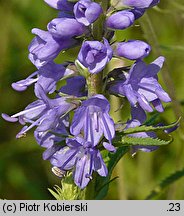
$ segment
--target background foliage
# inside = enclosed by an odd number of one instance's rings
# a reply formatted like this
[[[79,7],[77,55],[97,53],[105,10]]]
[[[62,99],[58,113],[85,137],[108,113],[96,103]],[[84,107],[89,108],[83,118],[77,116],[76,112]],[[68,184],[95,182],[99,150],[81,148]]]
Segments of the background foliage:
[[[23,109],[27,104],[34,100],[33,89],[31,86],[26,92],[21,93],[15,92],[11,87],[11,83],[24,78],[35,70],[34,66],[30,62],[27,57],[28,53],[27,47],[33,37],[30,30],[35,27],[45,29],[46,24],[53,18],[57,16],[57,12],[46,5],[43,0],[12,0],[6,1],[0,0],[0,75],[0,112],[13,113]],[[105,199],[145,199],[155,187],[157,192],[154,198],[159,199],[184,199],[184,184],[183,171],[177,173],[181,178],[176,181],[172,181],[172,177],[165,181],[173,184],[159,183],[164,179],[176,171],[182,170],[184,166],[184,135],[183,118],[180,129],[173,134],[174,138],[174,142],[168,146],[165,146],[154,152],[150,153],[139,152],[133,159],[128,152],[118,164],[113,173],[113,177],[119,176],[110,185],[110,191]],[[31,132],[29,132],[26,138],[16,140],[15,135],[20,129],[20,124],[9,124],[0,118],[0,197],[3,199],[54,199],[47,189],[52,187],[56,184],[60,185],[60,180],[51,173],[51,167],[48,161],[42,161],[42,155],[43,149],[38,146],[35,141]],[[167,124],[175,121],[184,111],[183,105],[184,101],[184,12],[184,4],[183,0],[161,0],[159,7],[148,11],[148,15],[151,21],[158,40],[159,49],[166,58],[169,70],[165,67],[159,77],[166,90],[176,97],[176,101],[166,107],[166,111],[160,115],[158,121]],[[153,41],[149,36],[151,30],[147,30],[146,34],[139,24],[141,23],[146,25],[145,18],[141,18],[139,23],[128,29],[117,33],[117,40],[132,39],[148,39],[152,46],[154,46]],[[59,57],[61,61],[64,57],[70,61],[75,58],[74,52],[67,52]],[[153,60],[156,56],[157,49],[145,60],[149,62]],[[126,109],[120,114],[122,119],[127,119]],[[115,120],[120,117],[114,116]],[[171,89],[174,84],[174,91]],[[163,73],[168,74],[165,77]],[[115,101],[116,97],[111,99]]]

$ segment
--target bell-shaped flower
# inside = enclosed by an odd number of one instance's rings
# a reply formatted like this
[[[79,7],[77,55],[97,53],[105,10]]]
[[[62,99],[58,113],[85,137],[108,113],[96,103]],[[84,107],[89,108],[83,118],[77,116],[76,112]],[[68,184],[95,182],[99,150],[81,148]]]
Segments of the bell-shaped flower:
[[[73,37],[82,35],[85,31],[86,29],[84,25],[80,23],[75,19],[71,18],[55,18],[50,22],[48,23],[47,28],[50,33],[51,33],[54,38],[58,38],[68,40],[68,39]]]
[[[46,65],[40,68],[38,72],[38,79],[37,83],[44,89],[45,93],[49,93],[50,94],[52,93],[56,90],[57,82],[62,78],[73,75],[75,73],[73,70],[66,68],[61,64],[56,64],[53,62],[51,62]],[[36,85],[35,87],[35,95],[36,93]]]
[[[74,14],[77,21],[85,25],[86,26],[88,26],[94,22],[100,15],[103,11],[101,6],[97,3],[90,0],[81,0],[77,2],[74,7]]]
[[[17,137],[22,137],[28,131],[32,128],[36,126],[37,127],[37,131],[41,132],[49,130],[55,128],[58,124],[60,120],[66,113],[75,108],[76,108],[76,104],[67,102],[67,98],[63,97],[62,98],[60,97],[55,99],[51,99],[47,97],[42,87],[38,84],[36,84],[37,86],[37,94],[38,100],[30,104],[22,111],[18,113],[11,116],[9,116],[6,114],[2,114],[3,118],[8,121],[13,122],[19,121],[23,125],[27,123],[30,126],[25,126],[19,133]]]
[[[130,40],[126,42],[117,43],[117,48],[115,52],[118,56],[126,58],[131,60],[135,60],[142,59],[149,55],[150,51],[151,51],[151,47],[146,43],[142,41],[138,40]]]
[[[110,90],[113,93],[118,94],[124,96],[126,96],[132,106],[137,106],[138,103],[144,110],[148,112],[152,112],[153,110],[152,105],[151,107],[150,103],[154,106],[157,111],[162,112],[163,112],[163,107],[161,103],[161,101],[166,102],[166,103],[171,101],[170,97],[169,96],[162,88],[158,81],[157,73],[159,72],[163,65],[164,61],[164,57],[160,57],[155,60],[155,61],[148,65],[147,65],[142,61],[141,60],[136,62],[131,68],[129,74],[126,75],[126,80],[119,80],[115,81],[115,83],[111,85]]]
[[[88,68],[89,72],[93,74],[97,73],[103,70],[108,62],[111,60],[113,52],[111,47],[106,39],[104,37],[104,44],[98,41],[87,41],[83,42],[82,46],[78,55],[78,59],[83,66],[87,68]]]
[[[107,99],[102,95],[95,95],[82,103],[82,105],[76,109],[72,123],[70,129],[71,133],[76,136],[80,134],[80,133],[84,134],[84,139],[89,142],[93,143],[93,145],[97,145],[101,138],[104,133],[105,138],[111,143],[112,139],[114,138],[115,132],[114,123],[109,114],[110,109],[110,105]]]
[[[94,148],[93,144],[80,137],[75,137],[77,138],[70,139],[66,139],[66,147],[60,148],[60,150],[56,151],[54,152],[56,153],[48,156],[49,151],[48,153],[47,151],[47,158],[49,158],[52,165],[57,167],[61,169],[62,170],[69,170],[73,169],[74,183],[82,189],[86,187],[89,182],[92,178],[92,175],[93,171],[99,172],[97,173],[102,176],[107,176],[108,172],[107,168],[104,162],[99,150]]]
[[[57,144],[65,140],[65,138],[68,134],[67,130],[66,129],[66,125],[63,119],[59,119],[54,127],[50,127],[49,130],[40,131],[40,129],[39,128],[34,131],[34,136],[36,140],[39,145],[46,148],[50,148],[56,144]]]
[[[134,13],[129,10],[121,10],[123,11],[116,12],[107,18],[106,22],[106,26],[107,28],[113,30],[117,30],[115,29],[121,30],[125,29],[129,27],[133,24],[135,20],[135,16]]]
[[[25,79],[14,83],[12,83],[12,88],[16,90],[17,91],[23,91],[27,89],[27,87],[34,83],[39,83],[37,84],[41,85],[45,92],[46,93],[52,93],[54,92],[56,88],[56,84],[62,77],[67,76],[74,74],[74,71],[67,69],[61,64],[57,64],[53,62],[49,62],[49,63],[38,69],[39,70],[33,73]]]
[[[30,45],[29,46],[29,58],[34,65],[38,68],[39,68],[51,61],[55,59],[60,52],[61,51],[70,47],[77,43],[76,42],[75,40],[71,38],[64,40],[54,38],[48,31],[44,31],[39,29],[34,28],[32,31],[32,33],[37,35],[32,41]]]

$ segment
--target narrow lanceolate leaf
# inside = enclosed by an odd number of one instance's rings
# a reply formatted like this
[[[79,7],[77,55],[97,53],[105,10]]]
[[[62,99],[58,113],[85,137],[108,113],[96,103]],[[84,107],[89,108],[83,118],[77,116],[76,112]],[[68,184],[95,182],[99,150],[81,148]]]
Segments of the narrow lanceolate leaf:
[[[113,141],[114,146],[118,147],[119,146],[136,146],[134,145],[139,146],[137,145],[144,146],[162,146],[170,144],[173,140],[171,136],[168,137],[171,139],[167,140],[162,140],[158,138],[154,138],[148,137],[144,138],[138,137],[134,137],[123,136],[115,138],[114,143]]]
[[[49,192],[55,197],[56,200],[60,200],[61,199],[61,188],[58,186],[57,185],[54,187],[54,190],[51,189],[49,188],[48,188]],[[55,190],[55,191],[54,191]]]
[[[129,128],[123,131],[119,132],[119,134],[124,135],[136,133],[141,132],[157,131],[161,131],[169,129],[174,127],[178,125],[180,121],[181,118],[180,117],[177,121],[171,124],[164,126],[148,126],[144,125],[132,128]],[[120,127],[119,130],[121,130]]]
[[[156,113],[154,114],[148,119],[144,122],[144,125],[151,126],[155,124],[156,120],[159,116],[159,113]]]
[[[177,171],[169,176],[163,180],[161,182],[158,186],[156,186],[146,198],[148,200],[156,198],[161,192],[163,192],[164,189],[176,181],[183,177],[184,177],[184,168],[181,170]]]

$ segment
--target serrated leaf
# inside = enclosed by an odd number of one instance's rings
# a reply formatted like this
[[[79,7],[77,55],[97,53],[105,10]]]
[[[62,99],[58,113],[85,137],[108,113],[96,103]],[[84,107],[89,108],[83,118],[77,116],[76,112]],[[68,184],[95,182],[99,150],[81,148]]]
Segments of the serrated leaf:
[[[123,136],[121,137],[117,137],[114,142],[114,146],[139,146],[137,145],[144,146],[162,146],[170,144],[173,140],[173,139],[170,135],[169,138],[171,139],[167,140],[162,140],[158,138],[146,137],[145,138],[141,137],[133,137]]]
[[[119,134],[124,135],[125,135],[141,132],[157,131],[159,131],[169,129],[174,127],[178,125],[181,119],[180,117],[177,121],[171,124],[164,126],[150,126],[142,125],[137,127],[131,128],[129,128],[123,131],[119,132]]]
[[[154,199],[154,198],[160,194],[163,190],[164,189],[176,181],[183,177],[184,177],[184,169],[177,171],[169,176],[163,180],[161,182],[158,186],[156,186],[146,198],[146,200]]]

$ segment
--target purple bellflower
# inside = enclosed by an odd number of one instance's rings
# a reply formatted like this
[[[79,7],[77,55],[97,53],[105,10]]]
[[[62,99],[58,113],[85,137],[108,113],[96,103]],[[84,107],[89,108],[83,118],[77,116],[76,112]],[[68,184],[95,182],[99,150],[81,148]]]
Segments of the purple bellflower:
[[[66,99],[65,97],[53,99],[49,99],[46,95],[42,87],[38,84],[36,84],[37,86],[37,94],[38,100],[30,104],[22,111],[18,113],[11,116],[11,117],[6,114],[2,114],[3,118],[8,121],[13,122],[19,121],[20,123],[24,125],[28,122],[29,126],[24,126],[22,130],[17,134],[17,138],[19,138],[25,135],[27,131],[36,126],[37,128],[36,130],[40,132],[46,131],[55,128],[58,123],[59,122],[61,117],[67,113],[69,111],[75,108],[76,108],[76,104],[66,102],[67,97]]]
[[[135,60],[142,59],[149,55],[150,51],[151,51],[151,47],[146,43],[142,41],[138,40],[130,40],[126,42],[117,43],[117,47],[116,52],[117,55],[131,60]]]
[[[122,10],[124,11],[120,11],[113,14],[109,17],[107,18],[106,22],[106,26],[108,29],[115,30],[117,29],[121,30],[125,29],[129,27],[133,24],[135,20],[135,16],[134,13],[129,10]]]
[[[136,62],[131,68],[129,73],[127,76],[125,81],[117,80],[114,85],[111,86],[110,89],[111,92],[125,96],[126,96],[132,106],[136,106],[138,103],[145,111],[150,112],[154,111],[153,110],[152,105],[151,107],[150,103],[154,106],[157,111],[162,112],[163,112],[163,107],[161,103],[161,101],[166,102],[166,103],[171,101],[170,97],[169,96],[162,88],[160,84],[158,83],[158,79],[157,74],[162,67],[162,66],[164,62],[164,57],[160,57],[155,60],[155,61],[148,65],[147,65],[142,61],[141,60]]]
[[[29,53],[29,58],[34,65],[38,68],[39,68],[56,58],[59,53],[63,50],[73,46],[76,42],[75,40],[71,38],[64,40],[60,40],[53,37],[48,31],[44,31],[39,29],[34,28],[33,30],[32,28],[32,33],[37,35],[32,41],[30,45],[29,44],[29,49],[30,55]]]
[[[54,127],[49,130],[45,131],[38,131],[37,128],[34,132],[34,135],[36,140],[39,145],[46,148],[50,148],[56,144],[62,142],[60,141],[64,141],[66,136],[68,135],[66,128],[66,125],[63,119],[59,119],[58,124]]]
[[[33,73],[25,79],[14,83],[12,83],[12,88],[16,90],[17,91],[23,91],[27,89],[27,87],[34,83],[38,83],[43,89],[45,93],[49,93],[49,94],[53,93],[56,89],[56,84],[62,77],[67,76],[74,74],[74,71],[67,69],[61,64],[57,64],[53,62],[49,62],[49,63],[40,68],[39,70]]]
[[[47,28],[50,33],[51,33],[54,38],[58,38],[68,40],[66,39],[71,38],[75,36],[79,36],[83,34],[85,31],[85,26],[77,21],[76,19],[70,18],[54,18],[49,24],[48,22]]]
[[[62,148],[61,147],[59,151],[57,151],[49,157],[47,152],[44,154],[45,158],[50,159],[51,164],[61,169],[62,170],[70,170],[74,168],[73,177],[74,175],[74,183],[82,189],[86,187],[89,182],[92,178],[92,173],[93,171],[97,171],[99,175],[103,176],[107,176],[108,172],[107,168],[104,162],[99,150],[95,149],[93,144],[89,142],[86,142],[83,138],[79,137],[75,137],[77,138],[70,139],[66,139],[66,142],[67,146]]]
[[[102,95],[95,95],[88,99],[88,100],[84,101],[80,107],[76,109],[70,129],[71,134],[75,135],[76,136],[82,133],[84,134],[84,138],[87,142],[91,142],[95,146],[97,145],[101,138],[103,134],[110,144],[108,146],[105,142],[104,145],[105,148],[111,147],[111,142],[114,137],[115,133],[114,123],[109,114],[110,109],[110,105],[107,99]]]
[[[103,70],[108,62],[110,61],[112,57],[113,51],[107,40],[104,37],[104,44],[98,41],[87,41],[83,42],[82,46],[78,55],[78,59],[83,66],[87,68],[88,68],[89,72],[93,74],[97,73]]]
[[[108,170],[101,154],[101,148],[103,147],[110,152],[115,152],[116,150],[112,143],[115,136],[115,128],[118,128],[118,124],[115,124],[109,113],[110,111],[110,104],[103,94],[99,94],[98,88],[96,88],[95,74],[102,72],[113,56],[113,51],[116,56],[122,57],[135,61],[131,68],[127,67],[116,68],[111,71],[100,78],[100,84],[107,80],[107,87],[110,93],[126,97],[130,103],[131,109],[131,119],[126,122],[124,129],[138,127],[144,124],[146,120],[146,112],[152,112],[154,107],[158,112],[163,112],[162,102],[167,102],[171,101],[169,96],[158,82],[158,78],[157,74],[162,67],[164,62],[164,57],[160,57],[148,65],[142,59],[149,55],[151,48],[147,43],[137,40],[130,40],[126,42],[116,43],[113,49],[110,45],[115,34],[115,30],[123,30],[133,25],[135,21],[143,15],[147,9],[158,4],[160,0],[119,0],[115,13],[109,0],[108,6],[103,9],[100,4],[93,0],[44,0],[49,6],[59,11],[58,17],[50,21],[47,26],[47,31],[41,30],[37,28],[32,29],[32,33],[36,35],[29,46],[29,60],[37,67],[36,71],[26,78],[17,82],[12,84],[13,89],[20,91],[26,90],[30,85],[34,84],[34,92],[37,99],[31,103],[23,110],[11,116],[3,113],[2,116],[5,120],[12,122],[19,122],[23,127],[16,137],[19,138],[24,137],[29,130],[34,128],[34,135],[37,142],[40,146],[45,148],[43,155],[43,160],[49,160],[54,168],[64,172],[68,171],[72,172],[75,184],[83,190],[93,177],[93,172],[97,172],[100,176],[105,177],[108,175]],[[81,47],[76,62],[68,62],[61,64],[56,64],[54,61],[61,51],[74,47],[80,44]],[[133,154],[139,150],[149,152],[158,149],[158,146],[148,146],[133,144],[132,151]],[[130,137],[153,138],[158,138],[155,132],[139,132],[126,135]],[[99,35],[96,35],[94,25],[98,28],[102,27]],[[102,13],[104,18],[94,23]],[[90,90],[90,85],[94,85],[96,91]],[[169,133],[177,127],[164,131]],[[104,40],[98,41],[99,36]],[[66,80],[66,84],[62,83]],[[104,89],[103,93],[107,93]]]
[[[80,0],[75,4],[74,9],[75,19],[76,17],[77,21],[85,25],[85,26],[89,26],[91,24],[98,18],[103,11],[101,6],[97,3],[93,2],[90,0]]]
[[[55,9],[63,11],[72,12],[73,10],[74,3],[70,2],[66,0],[44,0],[49,6],[54,8]]]

